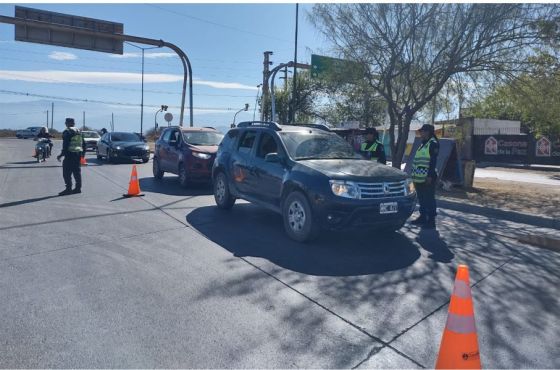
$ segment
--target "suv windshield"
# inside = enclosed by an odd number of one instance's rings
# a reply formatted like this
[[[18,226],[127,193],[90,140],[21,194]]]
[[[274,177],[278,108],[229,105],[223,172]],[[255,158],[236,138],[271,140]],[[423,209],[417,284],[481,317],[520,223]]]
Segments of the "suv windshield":
[[[111,140],[117,142],[115,141],[124,142],[137,142],[141,141],[140,136],[134,133],[124,133],[120,132],[122,133],[112,133],[111,136]]]
[[[219,145],[224,135],[217,132],[200,131],[198,132],[183,132],[183,137],[186,142],[191,145],[208,146],[215,146]]]
[[[336,134],[331,133],[313,132],[311,133],[307,132],[281,132],[282,139],[290,155],[294,160],[317,159],[359,159],[361,158],[346,141]]]
[[[83,132],[82,133],[84,138],[98,138],[100,137],[98,133],[89,131],[85,131]]]

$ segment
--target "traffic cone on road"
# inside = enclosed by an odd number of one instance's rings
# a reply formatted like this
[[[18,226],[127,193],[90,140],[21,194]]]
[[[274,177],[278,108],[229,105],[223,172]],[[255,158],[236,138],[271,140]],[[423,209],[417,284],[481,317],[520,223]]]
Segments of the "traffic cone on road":
[[[83,166],[87,166],[87,162],[85,158],[85,156],[81,156],[80,159],[80,165]]]
[[[138,178],[137,173],[136,165],[133,165],[129,184],[128,193],[122,195],[125,197],[143,196],[145,194],[140,194],[140,187]]]
[[[481,369],[481,364],[475,323],[473,303],[469,281],[469,273],[467,265],[459,265],[455,280],[453,292],[451,297],[446,325],[441,341],[439,354],[435,367],[437,369]]]

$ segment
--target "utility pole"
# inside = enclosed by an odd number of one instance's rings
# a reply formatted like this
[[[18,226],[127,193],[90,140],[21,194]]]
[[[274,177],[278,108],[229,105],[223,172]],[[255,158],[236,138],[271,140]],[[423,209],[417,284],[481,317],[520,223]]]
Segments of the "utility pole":
[[[298,25],[299,5],[300,4],[296,3],[296,12],[295,35],[295,41],[294,58],[293,83],[291,104],[289,105],[291,109],[290,116],[290,123],[294,123],[296,114],[296,109],[298,100],[297,91],[297,52],[298,30]]]
[[[284,88],[285,92],[287,92],[288,70],[286,65],[284,68]]]
[[[112,112],[111,117],[111,132],[115,131],[114,130],[114,115]]]
[[[52,102],[51,105],[51,129],[55,128],[54,127],[54,102]]]
[[[83,131],[85,128],[85,113],[87,112],[83,111]]]
[[[265,121],[265,104],[267,100],[269,93],[269,87],[268,83],[269,75],[269,66],[273,63],[269,59],[270,55],[274,55],[272,51],[264,51],[264,59],[263,66],[264,64],[263,73],[263,81],[261,99],[261,121]]]
[[[49,125],[49,110],[47,110],[46,113],[47,113],[46,116],[46,126],[48,129]]]

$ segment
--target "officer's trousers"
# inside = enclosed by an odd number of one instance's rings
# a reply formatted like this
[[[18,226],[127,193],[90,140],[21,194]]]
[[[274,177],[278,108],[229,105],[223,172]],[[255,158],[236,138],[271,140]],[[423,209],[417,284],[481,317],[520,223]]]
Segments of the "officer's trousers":
[[[62,166],[63,168],[63,177],[67,191],[72,189],[72,174],[75,181],[75,188],[80,190],[82,185],[80,161],[81,153],[69,152],[64,158]]]
[[[418,198],[419,206],[419,210],[421,217],[426,218],[435,218],[436,214],[436,201],[435,197],[436,181],[438,179],[434,179],[431,184],[423,183],[414,183],[416,190]]]

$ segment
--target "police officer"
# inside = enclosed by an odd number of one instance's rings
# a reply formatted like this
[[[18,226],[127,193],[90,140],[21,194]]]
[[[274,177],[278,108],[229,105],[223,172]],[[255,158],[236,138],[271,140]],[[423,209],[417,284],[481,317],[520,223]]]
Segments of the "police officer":
[[[424,228],[431,229],[435,228],[436,207],[435,192],[437,177],[436,167],[439,150],[439,142],[434,132],[434,125],[425,124],[418,130],[421,136],[422,142],[415,154],[412,167],[412,177],[416,190],[420,207],[420,216],[411,222],[413,225],[420,225]]]
[[[366,129],[366,141],[361,144],[360,153],[366,158],[375,161],[382,164],[386,164],[386,157],[383,144],[378,140],[378,134],[376,129],[372,127]]]
[[[81,132],[75,127],[75,123],[73,118],[66,118],[65,122],[66,128],[62,134],[63,140],[62,152],[56,157],[59,162],[61,157],[64,157],[63,164],[63,176],[66,188],[65,190],[59,193],[60,196],[77,193],[81,193],[81,187],[82,183],[81,178],[80,158],[85,154],[86,145]],[[75,183],[75,187],[72,191],[72,174],[74,177]]]

